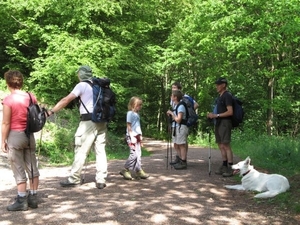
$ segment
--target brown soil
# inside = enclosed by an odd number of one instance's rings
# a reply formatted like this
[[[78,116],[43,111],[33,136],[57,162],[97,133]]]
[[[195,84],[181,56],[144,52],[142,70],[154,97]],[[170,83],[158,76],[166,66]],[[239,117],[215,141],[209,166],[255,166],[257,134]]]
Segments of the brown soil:
[[[154,224],[178,225],[193,224],[251,225],[273,224],[277,225],[290,224],[300,224],[300,215],[294,215],[271,200],[255,200],[252,192],[229,190],[222,187],[226,184],[235,184],[240,182],[236,177],[224,178],[214,174],[214,170],[220,165],[220,154],[218,150],[211,150],[211,175],[209,175],[209,149],[190,147],[188,154],[188,169],[180,171],[172,169],[166,162],[167,144],[159,141],[147,140],[144,145],[152,152],[151,157],[142,157],[143,169],[152,176],[146,180],[125,181],[119,174],[119,170],[123,167],[125,160],[115,160],[109,161],[109,174],[106,188],[102,190],[97,189],[94,182],[95,164],[90,162],[85,172],[85,184],[72,188],[61,188],[59,182],[68,176],[70,167],[48,167],[40,169],[39,208],[20,212],[8,212],[5,207],[12,202],[16,192],[15,185],[11,170],[0,160],[1,175],[0,180],[0,194],[2,203],[0,209],[0,225],[37,224],[62,224],[66,225],[87,224],[115,225]],[[297,199],[299,195],[298,186],[292,186],[290,191]],[[299,177],[289,181],[299,184]],[[5,158],[2,152],[1,159]],[[235,161],[240,160],[235,157]]]

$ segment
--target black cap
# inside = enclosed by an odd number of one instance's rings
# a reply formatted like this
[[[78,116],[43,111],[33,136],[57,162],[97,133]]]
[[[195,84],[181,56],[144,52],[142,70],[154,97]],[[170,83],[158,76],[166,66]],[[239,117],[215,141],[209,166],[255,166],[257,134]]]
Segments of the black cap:
[[[215,82],[215,84],[221,84],[226,83],[227,85],[227,80],[225,78],[222,77],[218,78]]]

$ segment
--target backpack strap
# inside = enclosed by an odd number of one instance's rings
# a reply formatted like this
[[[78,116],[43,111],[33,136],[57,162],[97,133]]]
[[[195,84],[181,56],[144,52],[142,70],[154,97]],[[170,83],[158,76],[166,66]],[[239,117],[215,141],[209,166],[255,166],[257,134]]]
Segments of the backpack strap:
[[[83,121],[87,121],[92,120],[92,113],[90,113],[87,109],[85,105],[82,101],[80,97],[78,97],[79,100],[87,112],[87,114],[81,114],[80,116],[80,120]]]
[[[30,93],[28,92],[27,92],[29,96],[30,99],[29,104],[29,105],[33,104],[32,98]]]
[[[30,135],[28,122],[29,117],[28,119],[28,111],[27,114],[27,119],[26,124],[25,133],[29,140]],[[30,93],[27,91],[27,93],[29,97],[29,103],[28,107],[33,104],[32,98]]]
[[[80,82],[83,82],[88,83],[92,88],[93,86],[93,81],[91,80],[85,80]]]
[[[185,107],[186,113],[186,117],[189,117],[188,116],[188,111],[186,103],[181,100],[178,104],[175,109],[176,111],[176,115],[178,115],[178,108],[181,104],[182,105]],[[180,123],[180,125],[183,124],[183,125],[187,125],[187,118],[185,119],[182,119]]]
[[[78,98],[80,103],[81,103],[87,112],[89,115],[90,113],[87,109],[85,105],[81,99],[80,96]],[[85,80],[80,82],[83,82],[88,83],[92,88],[93,86],[93,82],[90,80]]]
[[[87,109],[85,105],[81,99],[80,96],[78,98],[80,103],[81,103],[89,115],[89,113],[90,113]]]

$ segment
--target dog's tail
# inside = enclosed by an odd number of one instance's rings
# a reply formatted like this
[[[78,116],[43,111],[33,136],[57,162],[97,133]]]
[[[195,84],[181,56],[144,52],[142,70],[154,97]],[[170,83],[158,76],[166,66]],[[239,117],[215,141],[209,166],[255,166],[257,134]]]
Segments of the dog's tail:
[[[283,192],[283,191],[274,190],[272,191],[268,191],[254,195],[256,196],[253,197],[258,198],[271,198]]]

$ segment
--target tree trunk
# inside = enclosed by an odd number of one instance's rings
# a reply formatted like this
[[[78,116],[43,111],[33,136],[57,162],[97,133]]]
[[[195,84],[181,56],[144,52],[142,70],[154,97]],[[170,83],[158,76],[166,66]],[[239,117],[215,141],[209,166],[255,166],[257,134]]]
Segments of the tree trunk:
[[[275,79],[274,78],[270,78],[268,81],[268,97],[270,104],[270,105],[267,110],[267,134],[271,136],[272,134],[273,136],[273,120],[274,114],[272,105],[274,97],[274,83]]]

